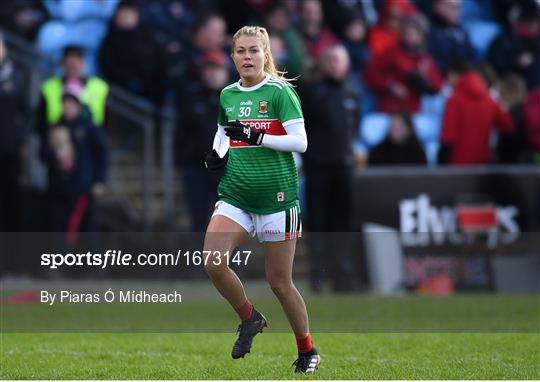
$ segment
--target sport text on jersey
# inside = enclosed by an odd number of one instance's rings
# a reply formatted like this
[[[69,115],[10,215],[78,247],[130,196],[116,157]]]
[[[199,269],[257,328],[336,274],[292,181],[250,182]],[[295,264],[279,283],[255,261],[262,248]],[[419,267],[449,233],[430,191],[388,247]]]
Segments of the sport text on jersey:
[[[258,131],[264,130],[265,134],[274,135],[286,135],[286,132],[281,122],[277,119],[269,120],[253,119],[251,120],[239,120],[244,124],[248,125]],[[244,142],[239,141],[231,139],[230,144],[231,147],[246,147],[251,146]]]

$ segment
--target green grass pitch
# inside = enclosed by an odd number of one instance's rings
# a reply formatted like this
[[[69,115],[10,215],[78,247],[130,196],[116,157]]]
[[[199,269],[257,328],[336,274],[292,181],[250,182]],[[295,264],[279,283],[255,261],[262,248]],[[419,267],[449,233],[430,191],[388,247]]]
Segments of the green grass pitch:
[[[295,357],[294,341],[289,334],[268,333],[256,338],[252,352],[245,359],[233,360],[229,356],[234,334],[213,333],[169,334],[140,334],[66,333],[62,334],[5,334],[2,339],[2,366],[0,374],[1,379],[297,379],[540,379],[540,336],[536,334],[490,334],[398,333],[394,334],[322,333],[314,336],[322,357],[321,367],[315,375],[297,376],[290,365]]]
[[[540,379],[540,296],[465,295],[443,298],[412,296],[385,298],[369,295],[315,296],[304,293],[310,314],[314,340],[322,358],[320,369],[313,375],[296,376],[291,365],[296,357],[295,343],[284,316],[273,297],[250,286],[250,294],[269,320],[269,330],[256,338],[251,352],[245,359],[233,360],[230,356],[237,320],[227,305],[208,287],[208,294],[195,297],[194,292],[203,288],[192,285],[193,295],[178,305],[110,305],[60,306],[54,310],[40,304],[28,305],[1,305],[0,379],[307,379]],[[65,325],[74,333],[39,333],[41,328],[57,323]],[[82,329],[98,331],[81,333]]]

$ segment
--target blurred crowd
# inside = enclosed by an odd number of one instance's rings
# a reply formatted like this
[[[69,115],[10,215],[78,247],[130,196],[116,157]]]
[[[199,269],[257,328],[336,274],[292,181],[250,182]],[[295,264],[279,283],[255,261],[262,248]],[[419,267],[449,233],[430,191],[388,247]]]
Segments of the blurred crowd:
[[[325,198],[323,183],[350,182],[351,171],[358,166],[517,163],[540,163],[540,6],[538,0],[220,0],[19,0],[0,3],[0,26],[32,43],[49,61],[35,64],[56,73],[42,84],[38,110],[29,110],[24,79],[2,42],[0,52],[0,149],[3,201],[17,194],[17,188],[3,186],[16,183],[18,167],[17,151],[28,132],[36,131],[41,138],[41,157],[49,168],[49,191],[62,199],[66,212],[55,218],[60,227],[82,225],[85,220],[72,214],[92,201],[80,196],[99,194],[106,177],[108,156],[106,139],[109,85],[118,86],[158,107],[171,102],[176,112],[175,158],[189,187],[187,196],[191,206],[210,205],[216,180],[203,172],[201,154],[210,147],[215,130],[220,89],[238,78],[230,57],[230,36],[243,25],[255,24],[267,27],[271,38],[271,48],[279,69],[292,78],[302,99],[310,147],[302,159],[308,187],[321,191],[316,199]],[[203,228],[208,214],[198,209],[191,212],[195,231]],[[12,214],[9,202],[3,203],[6,217]],[[32,123],[24,123],[33,112]],[[319,174],[318,180],[308,174]]]
[[[77,46],[84,62],[80,77],[96,76],[160,105],[167,99],[175,99],[182,118],[195,110],[185,105],[193,100],[192,93],[213,92],[238,78],[230,60],[230,37],[239,27],[249,24],[263,25],[270,31],[272,50],[280,69],[298,80],[299,87],[327,81],[346,82],[357,105],[357,120],[353,121],[354,158],[359,163],[379,164],[420,163],[482,164],[496,162],[519,163],[536,161],[539,150],[538,118],[533,111],[540,82],[540,27],[539,4],[538,0],[352,0],[287,0],[199,0],[19,0],[0,4],[0,22],[3,27],[35,42],[39,50],[59,64],[53,69],[60,73],[66,47]],[[190,138],[188,151],[196,153]],[[180,161],[191,161],[184,152]],[[344,48],[336,54],[335,45]],[[337,112],[326,108],[330,114]]]
[[[337,232],[349,230],[353,171],[359,167],[386,165],[467,165],[540,163],[540,1],[536,0],[98,0],[21,0],[0,2],[0,27],[29,41],[47,60],[33,64],[53,74],[41,84],[38,107],[30,107],[29,80],[11,57],[0,33],[0,231],[17,230],[21,148],[30,132],[40,137],[39,157],[48,169],[49,230],[67,232],[68,241],[75,242],[77,232],[94,230],[93,198],[103,194],[109,165],[108,132],[112,130],[108,99],[111,85],[120,87],[160,109],[171,104],[176,113],[174,148],[177,163],[184,183],[192,231],[203,231],[213,205],[218,178],[204,171],[201,154],[210,148],[215,131],[220,89],[239,78],[230,59],[231,34],[244,25],[260,25],[268,28],[273,55],[279,69],[288,74],[301,97],[309,143],[308,152],[298,161],[305,178],[305,222],[311,231]],[[330,275],[335,291],[354,288],[349,258],[315,243],[312,256],[312,288],[319,289],[325,253],[337,253]]]

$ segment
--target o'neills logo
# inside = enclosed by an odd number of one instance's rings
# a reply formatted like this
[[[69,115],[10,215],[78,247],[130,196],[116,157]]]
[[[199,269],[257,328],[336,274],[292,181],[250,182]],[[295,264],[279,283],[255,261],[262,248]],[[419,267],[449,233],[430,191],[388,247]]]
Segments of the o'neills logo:
[[[263,114],[267,113],[268,109],[268,101],[264,101],[264,100],[259,102],[259,113]]]

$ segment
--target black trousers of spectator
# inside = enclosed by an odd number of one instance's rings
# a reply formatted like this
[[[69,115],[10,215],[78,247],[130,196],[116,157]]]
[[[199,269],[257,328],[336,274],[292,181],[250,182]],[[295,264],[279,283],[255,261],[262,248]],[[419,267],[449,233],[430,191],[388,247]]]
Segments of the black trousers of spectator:
[[[0,232],[14,232],[19,230],[20,187],[19,186],[18,180],[20,169],[20,161],[18,153],[12,154],[0,154]]]
[[[215,204],[217,201],[217,189],[220,178],[219,174],[209,173],[206,169],[199,166],[186,166],[182,168],[182,175],[185,193],[188,204],[188,208],[191,220],[191,232],[205,232],[208,225],[210,216],[214,209]]]
[[[343,165],[309,165],[305,166],[306,177],[307,215],[306,223],[308,228],[310,275],[311,288],[315,291],[320,291],[325,280],[329,278],[334,291],[348,291],[356,289],[358,284],[355,271],[356,267],[353,258],[353,250],[349,236],[351,218],[352,196],[352,179],[353,167]]]
[[[49,217],[50,221],[49,231],[56,232],[49,237],[52,247],[59,253],[63,253],[83,251],[94,251],[98,252],[103,249],[100,245],[100,238],[98,233],[95,219],[94,202],[90,192],[85,194],[73,195],[65,195],[52,193],[48,194],[50,211]],[[70,277],[75,278],[90,274],[94,276],[102,275],[105,270],[100,270],[93,269],[89,266],[84,265],[82,266],[66,267],[61,269],[57,269],[52,272],[55,276]]]
[[[96,229],[94,209],[94,204],[91,193],[80,195],[60,195],[54,194],[50,195],[50,207],[51,231],[58,232],[64,232],[68,233],[71,229],[77,232],[94,232]],[[87,198],[87,203],[83,202],[82,198]]]

